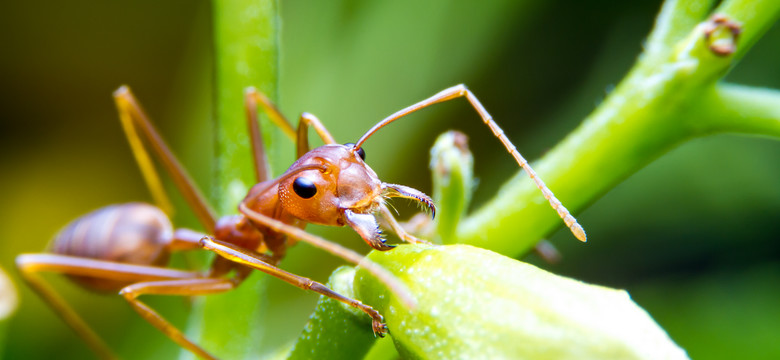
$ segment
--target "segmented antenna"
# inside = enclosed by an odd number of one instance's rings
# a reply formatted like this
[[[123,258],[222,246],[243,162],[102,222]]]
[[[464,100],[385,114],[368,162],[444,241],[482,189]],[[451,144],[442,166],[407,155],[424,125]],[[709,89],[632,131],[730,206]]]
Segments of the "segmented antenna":
[[[413,112],[429,106],[435,104],[461,97],[465,97],[480,116],[484,122],[501,142],[521,167],[531,178],[551,205],[578,240],[585,242],[587,238],[583,228],[555,196],[521,155],[476,97],[465,85],[461,84],[444,90],[424,100],[398,111],[379,122],[370,129],[355,143],[354,148],[358,148],[372,135],[381,128],[398,119]]]

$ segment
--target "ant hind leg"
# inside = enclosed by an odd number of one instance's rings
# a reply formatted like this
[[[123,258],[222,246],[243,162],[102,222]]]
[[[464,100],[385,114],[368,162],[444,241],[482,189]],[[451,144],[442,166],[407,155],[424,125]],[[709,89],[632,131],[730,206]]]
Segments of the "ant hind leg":
[[[114,354],[105,343],[62,297],[38,273],[43,272],[49,272],[58,273],[81,277],[87,277],[99,280],[109,280],[125,282],[157,280],[162,279],[181,279],[199,277],[198,273],[150,266],[134,265],[70,256],[54,254],[38,253],[40,254],[23,254],[16,257],[16,265],[22,278],[63,320],[68,326],[72,328],[101,359],[117,359]]]
[[[127,86],[122,86],[114,92],[114,97],[121,121],[129,142],[146,181],[155,199],[169,215],[172,209],[151,159],[143,143],[143,139],[147,140],[153,151],[173,180],[176,186],[182,194],[208,233],[213,233],[216,221],[216,214],[182,165],[178,161],[153,125],[133,94]]]

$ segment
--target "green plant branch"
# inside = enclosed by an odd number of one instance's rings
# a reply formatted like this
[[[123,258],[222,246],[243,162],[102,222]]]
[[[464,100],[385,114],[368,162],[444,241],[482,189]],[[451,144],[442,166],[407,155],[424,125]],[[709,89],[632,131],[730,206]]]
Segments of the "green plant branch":
[[[277,4],[275,0],[214,0],[213,7],[214,60],[215,66],[214,89],[215,111],[215,178],[212,198],[220,215],[236,213],[235,206],[241,201],[255,180],[244,106],[244,88],[254,86],[274,100],[277,96],[278,62],[278,23]],[[267,302],[265,298],[265,277],[253,274],[238,289],[224,293],[198,298],[193,309],[188,328],[188,336],[218,357],[230,359],[257,358],[261,351],[260,347],[264,327],[262,323]],[[273,141],[277,134],[266,118],[261,117],[265,146],[271,162],[278,158],[277,143]]]
[[[642,56],[627,76],[605,100],[577,129],[534,165],[537,172],[564,204],[576,214],[631,174],[680,143],[702,134],[701,129],[754,133],[775,134],[772,122],[761,120],[758,113],[751,122],[723,121],[724,115],[714,116],[710,107],[717,97],[727,94],[729,101],[721,105],[733,110],[745,110],[748,106],[734,104],[746,90],[739,92],[730,86],[715,88],[715,95],[711,95],[716,83],[780,16],[780,2],[769,0],[758,1],[737,0],[725,2],[712,12],[723,15],[741,26],[734,54],[724,56],[714,55],[704,37],[706,26],[700,20],[711,2],[686,2],[676,1],[666,4],[649,39],[648,50],[652,56]],[[455,241],[491,249],[512,256],[518,256],[529,250],[536,242],[563,224],[524,173],[518,173],[501,188],[497,196],[459,224]],[[765,113],[771,113],[771,98],[761,103]]]
[[[697,116],[691,116],[690,124],[692,132],[704,134],[723,132],[742,133],[780,138],[780,91],[732,84],[720,84],[705,92],[693,108],[699,110]]]

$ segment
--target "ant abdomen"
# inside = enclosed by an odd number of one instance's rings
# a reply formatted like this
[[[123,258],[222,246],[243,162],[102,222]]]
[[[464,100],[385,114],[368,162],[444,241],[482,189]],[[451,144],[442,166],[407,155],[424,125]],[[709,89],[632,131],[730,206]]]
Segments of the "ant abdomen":
[[[166,214],[158,208],[145,203],[127,203],[103,207],[82,216],[70,223],[55,236],[50,246],[52,253],[128,264],[162,266],[166,265],[170,254],[168,247],[172,238],[172,225]],[[98,290],[117,290],[125,285],[121,282],[102,280],[78,276],[73,276],[74,280],[87,287]]]

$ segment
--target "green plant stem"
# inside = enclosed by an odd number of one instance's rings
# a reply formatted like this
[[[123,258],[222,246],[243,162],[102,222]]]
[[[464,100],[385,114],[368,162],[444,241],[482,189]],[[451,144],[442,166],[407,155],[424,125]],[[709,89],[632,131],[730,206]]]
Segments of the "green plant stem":
[[[775,137],[780,139],[780,91],[769,89],[729,84],[719,84],[703,94],[695,108],[701,111],[699,118],[708,119],[704,126],[692,129],[703,134],[722,132],[731,132]]]
[[[716,88],[716,83],[730,68],[780,16],[780,2],[772,0],[754,1],[736,0],[725,2],[712,13],[724,15],[740,24],[742,29],[735,53],[728,56],[716,56],[708,47],[704,39],[704,28],[698,25],[709,6],[707,1],[695,2],[672,1],[665,6],[649,39],[649,56],[643,56],[620,84],[590,116],[577,129],[534,165],[537,172],[563,203],[575,214],[642,167],[680,143],[709,131],[732,131],[777,136],[776,126],[761,117],[776,118],[770,108],[779,106],[773,95],[751,100],[758,103],[764,115],[756,114],[759,110],[749,110],[731,121],[724,120],[724,115],[713,116],[713,110],[708,108],[719,95],[732,100],[719,105],[732,110],[746,110],[749,105],[734,104],[747,96],[747,90],[729,86]],[[456,241],[487,248],[512,256],[517,256],[527,251],[539,240],[563,224],[524,173],[518,173],[503,186],[496,197],[459,224]],[[753,121],[738,121],[742,116],[752,117]],[[672,12],[667,9],[689,9],[689,11]]]
[[[214,0],[213,5],[213,17],[215,78],[214,86],[215,106],[215,183],[213,198],[220,215],[236,213],[235,207],[241,200],[255,180],[244,106],[244,88],[254,86],[275,101],[277,94],[278,64],[278,17],[276,0]],[[198,343],[218,357],[230,359],[258,358],[263,330],[262,321],[266,305],[264,276],[254,274],[236,290],[200,298],[196,302],[190,320],[188,335]],[[276,134],[267,119],[261,119],[265,143],[270,162],[277,158],[274,139]]]
[[[253,86],[273,100],[277,99],[278,73],[278,23],[277,6],[274,0],[253,1],[243,0],[239,1],[215,0],[213,6],[214,17],[215,107],[216,122],[215,131],[216,143],[215,196],[220,214],[235,213],[237,204],[241,201],[255,180],[253,170],[244,104],[244,91],[248,86]],[[270,159],[279,158],[275,154],[273,138],[276,128],[262,115],[265,145]]]

